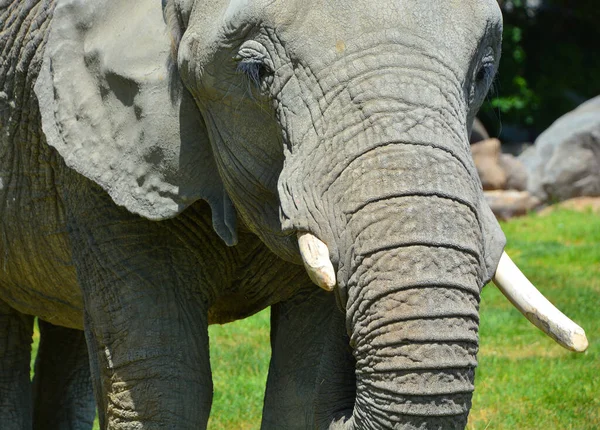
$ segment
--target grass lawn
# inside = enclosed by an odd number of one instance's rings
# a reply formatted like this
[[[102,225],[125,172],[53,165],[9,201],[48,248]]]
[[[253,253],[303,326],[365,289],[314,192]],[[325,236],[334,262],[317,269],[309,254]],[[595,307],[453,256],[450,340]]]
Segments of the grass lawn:
[[[600,215],[561,210],[543,217],[533,215],[502,224],[507,237],[507,252],[545,296],[565,313],[585,329],[590,345],[589,350],[582,354],[572,353],[560,347],[529,323],[502,295],[492,284],[484,288],[481,306],[480,349],[475,391],[469,429],[600,429]]]
[[[508,240],[507,251],[535,285],[554,303],[586,330],[590,346],[585,354],[572,353],[561,348],[522,317],[492,284],[484,288],[481,305],[480,349],[475,391],[468,429],[599,429],[600,423],[600,215],[559,210],[544,217],[533,215],[502,224]],[[269,316],[268,309],[248,319],[224,326],[210,326],[211,354],[215,393],[209,429],[259,429],[263,394],[269,359]]]

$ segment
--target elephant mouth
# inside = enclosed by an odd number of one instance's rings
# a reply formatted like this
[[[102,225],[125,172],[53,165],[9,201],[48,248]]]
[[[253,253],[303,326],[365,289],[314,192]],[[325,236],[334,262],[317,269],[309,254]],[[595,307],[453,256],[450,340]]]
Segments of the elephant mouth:
[[[493,278],[493,282],[514,306],[533,324],[563,347],[572,351],[583,352],[588,348],[588,342],[584,330],[560,311],[546,299],[526,277],[505,252],[503,252]],[[335,270],[329,256],[329,248],[324,242],[311,233],[303,231],[297,233],[299,248],[305,268],[309,276],[314,283],[327,291],[333,291],[337,284]]]

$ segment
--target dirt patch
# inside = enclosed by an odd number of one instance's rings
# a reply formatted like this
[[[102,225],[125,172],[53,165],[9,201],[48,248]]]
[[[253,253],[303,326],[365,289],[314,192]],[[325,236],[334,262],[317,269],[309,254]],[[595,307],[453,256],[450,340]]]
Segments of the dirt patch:
[[[538,214],[543,216],[551,213],[558,208],[568,209],[581,212],[585,212],[591,210],[593,213],[600,214],[600,197],[577,197],[556,204],[545,208],[539,211]]]

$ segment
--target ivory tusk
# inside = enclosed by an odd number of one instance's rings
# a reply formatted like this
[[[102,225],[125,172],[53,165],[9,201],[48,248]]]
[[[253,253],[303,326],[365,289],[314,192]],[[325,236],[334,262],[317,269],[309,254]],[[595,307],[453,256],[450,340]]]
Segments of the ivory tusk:
[[[562,346],[572,351],[583,352],[588,348],[588,342],[584,330],[561,312],[542,295],[524,275],[505,252],[503,252],[493,280],[495,284],[514,306],[533,324]]]
[[[327,291],[332,291],[336,284],[335,272],[329,257],[329,251],[327,245],[310,233],[306,232],[298,232],[297,235],[301,255],[306,269],[311,280],[317,285]]]

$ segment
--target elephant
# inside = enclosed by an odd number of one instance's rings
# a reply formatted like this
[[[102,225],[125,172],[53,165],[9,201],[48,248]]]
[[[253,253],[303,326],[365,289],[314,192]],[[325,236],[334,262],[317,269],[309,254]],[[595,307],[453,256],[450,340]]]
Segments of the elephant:
[[[102,429],[205,429],[213,400],[207,325],[227,323],[271,306],[271,356],[262,420],[264,429],[324,428],[333,429],[465,428],[471,403],[477,359],[480,290],[493,277],[513,293],[512,300],[538,325],[574,349],[582,349],[584,335],[533,311],[519,284],[499,266],[513,267],[503,252],[505,238],[484,199],[469,148],[470,127],[491,83],[500,57],[502,19],[496,0],[441,2],[434,0],[323,1],[221,0],[47,0],[2,1],[0,13],[0,190],[1,194],[0,289],[0,420],[3,429],[90,428],[95,403]],[[39,318],[42,338],[32,390],[28,375],[33,316]]]

